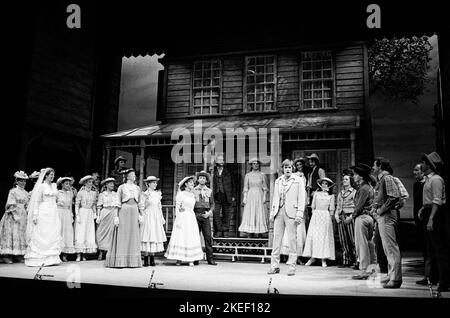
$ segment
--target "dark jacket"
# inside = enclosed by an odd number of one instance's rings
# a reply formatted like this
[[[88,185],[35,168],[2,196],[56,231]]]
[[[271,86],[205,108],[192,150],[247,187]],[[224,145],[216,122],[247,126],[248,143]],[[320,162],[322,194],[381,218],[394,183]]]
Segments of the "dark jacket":
[[[223,184],[223,186],[228,203],[232,204],[232,198],[235,197],[235,186],[232,175],[225,165],[222,172]],[[218,192],[218,188],[217,179],[219,177],[217,167],[214,168],[213,183],[213,187],[214,194],[215,196]]]

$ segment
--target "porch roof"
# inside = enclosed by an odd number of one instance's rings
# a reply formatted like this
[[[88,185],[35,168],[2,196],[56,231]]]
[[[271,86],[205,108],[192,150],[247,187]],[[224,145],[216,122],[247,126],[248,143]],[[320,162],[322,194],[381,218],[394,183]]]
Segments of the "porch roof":
[[[267,115],[259,116],[236,117],[214,118],[190,119],[162,124],[157,124],[125,130],[103,135],[102,137],[108,139],[131,139],[168,137],[177,129],[188,129],[192,134],[194,131],[194,121],[200,121],[202,131],[208,128],[216,128],[223,130],[228,128],[235,129],[239,128],[246,129],[252,127],[255,129],[265,128],[267,129],[278,128],[280,132],[304,132],[327,131],[345,131],[359,129],[359,115],[312,114],[297,116],[293,116],[293,114],[285,114],[277,116],[269,117]]]

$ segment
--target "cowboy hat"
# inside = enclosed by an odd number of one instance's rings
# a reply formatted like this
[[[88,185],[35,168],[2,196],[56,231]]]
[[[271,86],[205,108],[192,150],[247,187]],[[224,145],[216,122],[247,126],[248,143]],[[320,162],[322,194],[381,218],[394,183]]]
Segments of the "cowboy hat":
[[[125,162],[128,160],[122,156],[118,156],[114,161],[114,164],[117,165],[117,163],[120,159],[121,160]]]
[[[202,170],[202,171],[196,173],[196,177],[197,181],[200,176],[204,176],[207,180],[207,182],[210,182],[210,176],[206,171]]]
[[[143,181],[146,182],[158,181],[161,179],[154,176],[149,176]]]
[[[85,182],[91,179],[92,179],[94,178],[90,175],[88,175],[84,176],[84,177],[80,179],[79,184],[84,185],[84,183],[87,183]]]
[[[70,181],[70,182],[72,181],[71,177],[62,177],[58,178],[56,183],[58,184],[62,183],[66,181]]]
[[[195,180],[195,176],[191,175],[192,176],[188,176],[182,179],[178,184],[178,186],[179,188],[183,186],[188,180],[193,179]]]
[[[432,152],[429,154],[422,153],[422,160],[423,160],[430,165],[433,169],[434,170],[438,170],[437,165],[442,165],[443,163],[442,159],[441,158],[437,152]]]
[[[320,178],[317,180],[317,184],[320,186],[322,185],[320,184],[324,181],[328,182],[328,187],[330,188],[334,186],[335,184],[332,180],[326,177],[322,177],[324,178]]]
[[[370,175],[372,168],[369,166],[363,163],[358,163],[354,166],[351,166],[350,169],[351,169],[356,173],[359,175],[364,176],[370,176]]]
[[[115,182],[115,178],[110,177],[108,178],[107,178],[101,181],[101,185],[105,185],[103,184],[110,182]]]
[[[18,171],[14,173],[14,177],[17,179],[21,179],[25,180],[29,179],[29,178],[25,172],[23,171]]]
[[[309,159],[314,159],[318,161],[316,162],[320,162],[319,156],[315,153],[314,153],[309,156],[306,157]]]

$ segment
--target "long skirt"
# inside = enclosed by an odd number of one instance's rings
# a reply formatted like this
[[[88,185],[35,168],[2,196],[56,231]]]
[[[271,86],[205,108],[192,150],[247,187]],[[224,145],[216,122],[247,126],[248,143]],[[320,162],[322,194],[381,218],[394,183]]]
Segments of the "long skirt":
[[[191,262],[203,259],[203,254],[197,220],[194,212],[187,210],[178,214],[174,223],[172,233],[165,256],[166,258],[176,260],[187,262]]]
[[[123,204],[119,212],[119,225],[114,228],[112,236],[111,245],[106,256],[105,265],[107,267],[114,267],[118,268],[131,267],[141,267],[142,265],[140,246],[140,238],[138,214],[139,214],[137,204],[135,200],[131,199]]]
[[[15,212],[5,212],[0,222],[0,254],[7,255],[25,255],[27,246],[26,241],[27,213],[23,205],[24,204],[17,204]]]
[[[302,256],[303,250],[305,244],[306,238],[306,229],[305,222],[301,222],[303,223],[298,224],[296,233],[297,253],[298,256]],[[284,234],[283,239],[282,246],[280,254],[285,255],[289,255],[289,244],[287,232],[286,228]]]
[[[61,252],[63,243],[61,233],[61,224],[57,209],[56,202],[51,202],[45,201],[40,204],[37,224],[32,226],[30,241],[25,256],[25,265],[37,267],[55,265],[61,263],[59,256]]]
[[[71,254],[75,253],[74,240],[74,232],[73,223],[74,219],[73,218],[72,209],[58,208],[58,214],[60,218],[61,224],[61,233],[63,242],[62,253]]]
[[[90,208],[80,208],[79,213],[80,221],[75,221],[75,249],[77,253],[95,253],[97,250],[97,245],[95,239],[95,234],[94,211]]]
[[[304,249],[302,257],[309,257],[334,260],[335,258],[335,251],[333,231],[333,226],[329,211],[327,210],[314,210],[311,218],[307,235]]]
[[[100,213],[100,220],[97,220],[98,224],[96,234],[98,249],[106,251],[111,247],[112,236],[114,229],[114,219],[117,213],[117,207],[115,208],[104,208]]]
[[[244,210],[241,224],[239,228],[239,232],[254,233],[264,233],[268,232],[268,223],[266,209],[263,200],[263,193],[262,188],[256,187],[250,187],[247,196],[247,202],[244,207]]]
[[[141,234],[141,251],[145,252],[154,253],[164,251],[164,244],[167,240],[164,228],[162,215],[158,209],[149,208],[144,211],[144,221],[140,228]]]

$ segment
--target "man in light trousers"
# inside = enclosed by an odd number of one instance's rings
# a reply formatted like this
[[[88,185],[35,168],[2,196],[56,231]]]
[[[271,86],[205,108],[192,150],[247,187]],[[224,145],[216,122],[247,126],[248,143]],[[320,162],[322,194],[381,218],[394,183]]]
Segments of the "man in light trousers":
[[[271,258],[271,268],[267,274],[276,274],[280,272],[279,266],[281,249],[285,228],[287,228],[287,232],[289,244],[289,257],[286,264],[289,266],[288,275],[290,276],[295,275],[295,270],[297,258],[297,239],[296,241],[297,225],[305,220],[303,218],[306,198],[306,190],[304,180],[300,177],[292,173],[293,165],[291,160],[285,159],[282,164],[283,174],[275,182],[271,211],[270,212],[270,221],[274,223],[274,231],[273,244]]]

